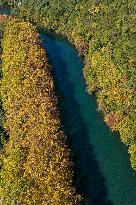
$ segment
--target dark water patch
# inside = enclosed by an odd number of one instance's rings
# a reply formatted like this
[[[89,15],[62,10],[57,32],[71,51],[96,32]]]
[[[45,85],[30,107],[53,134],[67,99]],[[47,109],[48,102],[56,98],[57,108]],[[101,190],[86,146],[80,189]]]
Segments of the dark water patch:
[[[0,6],[0,14],[10,15],[11,13],[10,7],[7,7],[6,5],[4,6]]]
[[[89,142],[88,130],[80,111],[80,106],[78,102],[75,97],[75,92],[72,84],[69,80],[68,66],[65,62],[61,57],[61,52],[60,54],[59,48],[55,42],[53,36],[47,40],[47,36],[46,36],[45,45],[44,45],[47,51],[49,58],[54,69],[54,78],[58,92],[59,98],[59,105],[61,116],[62,123],[64,128],[64,131],[69,138],[69,142],[71,146],[73,157],[75,164],[75,171],[74,169],[75,174],[74,179],[75,185],[79,192],[83,194],[85,200],[84,204],[88,205],[113,205],[108,199],[108,195],[107,190],[105,184],[105,180],[100,171],[98,163],[96,159],[95,154],[93,148]],[[63,41],[64,39],[59,38],[59,41]],[[83,67],[83,63],[81,63],[80,67]],[[43,39],[45,36],[41,35]]]

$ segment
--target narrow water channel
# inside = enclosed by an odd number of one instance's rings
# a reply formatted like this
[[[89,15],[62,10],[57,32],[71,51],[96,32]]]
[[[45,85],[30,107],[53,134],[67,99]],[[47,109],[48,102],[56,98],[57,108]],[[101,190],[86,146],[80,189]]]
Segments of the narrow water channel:
[[[50,61],[53,67],[54,78],[60,98],[59,106],[60,108],[62,120],[65,132],[69,138],[75,164],[75,181],[76,187],[84,193],[85,205],[136,205],[136,177],[131,169],[128,155],[126,147],[121,143],[117,134],[112,133],[103,121],[101,114],[97,112],[96,100],[95,96],[90,96],[86,91],[86,87],[83,75],[83,63],[75,49],[65,40],[41,32],[41,38],[48,55]]]

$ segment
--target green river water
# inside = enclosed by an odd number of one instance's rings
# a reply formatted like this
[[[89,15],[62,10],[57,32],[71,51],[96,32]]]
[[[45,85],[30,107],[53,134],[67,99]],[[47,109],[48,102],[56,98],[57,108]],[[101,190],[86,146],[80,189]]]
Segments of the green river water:
[[[2,8],[0,5],[0,14],[4,14],[9,15],[11,13],[10,9]]]
[[[86,205],[136,205],[136,177],[130,166],[129,158],[126,147],[121,143],[118,134],[112,133],[103,121],[101,114],[97,112],[96,98],[94,95],[90,96],[86,91],[86,85],[83,76],[83,62],[74,48],[68,43],[66,39],[56,38],[51,35],[47,35],[42,31],[41,36],[42,40],[50,61],[53,67],[53,74],[57,89],[57,94],[60,98],[59,103],[64,129],[69,139],[75,163],[75,180],[76,186],[84,195]]]
[[[90,96],[86,91],[86,85],[83,76],[83,62],[74,48],[70,45],[66,39],[55,37],[48,35],[42,31],[40,35],[44,46],[47,52],[50,61],[52,66],[55,84],[57,89],[56,93],[59,97],[59,108],[61,113],[61,117],[65,133],[68,137],[72,151],[73,159],[75,163],[75,170],[74,182],[79,192],[83,193],[84,197],[84,205],[136,205],[136,176],[130,166],[129,158],[126,147],[121,143],[118,134],[112,133],[103,121],[101,114],[97,112],[96,98],[94,95]],[[10,12],[4,10],[0,10],[0,13],[4,13],[8,14]]]

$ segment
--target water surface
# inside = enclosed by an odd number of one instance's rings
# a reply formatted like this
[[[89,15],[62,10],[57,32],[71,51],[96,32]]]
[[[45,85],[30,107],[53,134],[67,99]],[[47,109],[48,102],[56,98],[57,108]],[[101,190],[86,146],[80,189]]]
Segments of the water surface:
[[[0,7],[0,14],[4,14],[9,15],[11,14],[11,10],[3,7],[1,5]]]

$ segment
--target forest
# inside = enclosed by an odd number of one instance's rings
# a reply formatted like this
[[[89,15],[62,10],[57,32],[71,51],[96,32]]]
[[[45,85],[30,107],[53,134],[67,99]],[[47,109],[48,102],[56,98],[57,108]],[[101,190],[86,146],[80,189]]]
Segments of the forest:
[[[11,5],[15,13],[27,20],[34,22],[42,27],[46,28],[48,30],[52,30],[67,37],[70,42],[75,45],[80,54],[84,57],[85,66],[84,67],[84,75],[88,86],[87,91],[91,94],[95,92],[97,96],[98,109],[103,113],[104,119],[107,124],[111,129],[113,131],[119,132],[121,141],[127,145],[131,163],[134,170],[136,170],[136,93],[136,68],[136,40],[135,21],[136,13],[135,0],[130,0],[126,1],[118,0],[109,1],[105,0],[90,0],[64,1],[60,0],[56,2],[55,0],[48,1],[42,0],[44,1],[23,0],[21,5],[17,7],[19,1],[11,1]]]
[[[6,119],[4,123],[4,128],[10,136],[8,142],[1,153],[0,191],[1,200],[1,204],[5,205],[14,204],[34,204],[38,205],[45,204],[57,204],[55,205],[66,204],[73,205],[78,203],[81,199],[80,195],[76,193],[76,191],[72,184],[73,172],[73,165],[71,158],[70,150],[67,144],[67,138],[62,131],[59,116],[59,112],[57,108],[57,99],[55,95],[53,80],[51,76],[51,69],[44,51],[39,40],[38,34],[35,27],[29,23],[13,18],[7,24],[4,33],[2,45],[3,50],[2,55],[2,70],[3,76],[1,82],[1,95],[3,104],[3,108],[6,113]]]
[[[102,113],[103,119],[112,132],[118,133],[121,142],[125,144],[127,148],[131,166],[135,174],[136,168],[136,22],[136,5],[135,0],[64,0],[7,0],[0,0],[0,7],[7,7],[11,9],[11,17],[3,17],[0,21],[0,97],[0,190],[0,205],[23,205],[77,205],[82,204],[83,198],[74,185],[74,163],[70,147],[68,141],[68,136],[64,133],[59,111],[55,85],[53,78],[52,67],[49,62],[47,53],[44,49],[39,36],[39,29],[44,29],[49,32],[54,32],[65,37],[77,50],[84,63],[83,73],[87,86],[87,92],[91,95],[95,94],[97,99],[97,110]]]

